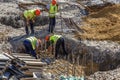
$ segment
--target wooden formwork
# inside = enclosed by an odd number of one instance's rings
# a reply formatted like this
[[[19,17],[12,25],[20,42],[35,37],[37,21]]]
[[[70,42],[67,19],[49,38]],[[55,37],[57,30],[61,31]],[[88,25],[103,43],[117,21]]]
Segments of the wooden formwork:
[[[36,59],[28,54],[22,53],[17,53],[9,54],[5,53],[4,55],[5,55],[11,59],[11,60],[14,59],[15,60],[19,63],[25,62],[23,63],[25,63],[22,67],[18,68],[24,73],[24,75],[31,77],[34,77],[32,76],[33,72],[39,71],[38,72],[40,71],[41,73],[43,68],[42,67],[46,66],[46,63],[41,62],[39,59]],[[2,63],[1,62],[1,64],[2,64]],[[2,66],[1,65],[1,67],[2,67]]]

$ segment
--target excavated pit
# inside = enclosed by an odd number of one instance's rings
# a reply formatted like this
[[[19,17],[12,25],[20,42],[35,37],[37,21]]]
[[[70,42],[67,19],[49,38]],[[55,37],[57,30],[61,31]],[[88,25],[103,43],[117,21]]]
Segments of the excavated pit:
[[[94,73],[94,72],[103,71],[107,71],[115,69],[120,67],[120,50],[119,50],[115,52],[112,52],[112,49],[110,51],[109,49],[107,51],[107,48],[110,46],[107,44],[116,44],[111,47],[111,49],[112,47],[114,51],[115,50],[117,49],[116,47],[118,46],[118,50],[119,48],[120,49],[120,46],[118,44],[110,42],[105,41],[101,42],[99,42],[99,44],[94,46],[92,46],[92,42],[94,42],[95,41],[90,41],[91,43],[91,45],[86,45],[88,44],[83,42],[85,41],[78,41],[67,38],[65,40],[67,52],[69,53],[69,57],[70,57],[68,61],[72,64],[75,62],[75,65],[80,65],[78,68],[77,66],[76,68],[80,69],[80,67],[81,66],[84,66],[83,71],[84,71],[86,75],[90,75]],[[25,52],[23,45],[21,42],[24,40],[25,36],[23,37],[15,37],[15,40],[14,37],[13,37],[9,39],[9,36],[8,36],[1,34],[0,33],[0,38],[2,41],[6,41],[7,43],[7,41],[11,44],[6,44],[5,49],[3,45],[4,50],[8,48],[8,51],[12,52],[16,52],[20,53],[21,52]],[[15,28],[19,28],[24,26],[24,24],[22,20],[18,14],[13,14],[15,13],[11,14],[14,16],[0,16],[0,22],[5,25],[9,25]],[[105,47],[106,50],[101,51],[101,47],[100,45],[102,44],[104,45],[108,45],[108,47],[106,48]],[[47,16],[46,18],[45,16],[43,23],[46,24],[47,24],[48,20]],[[41,24],[40,22],[42,21],[39,21],[44,19],[42,18],[38,18],[40,19],[36,24],[37,26]],[[79,72],[78,72],[77,75],[81,73]],[[41,37],[39,36],[38,35],[37,33],[37,36],[38,37]],[[3,36],[7,36],[5,37],[3,39]],[[7,45],[11,45],[12,46],[7,46]],[[12,13],[9,13],[6,15],[10,14]],[[62,63],[66,63],[65,61]],[[7,34],[9,34],[8,32]],[[0,43],[2,43],[1,41]],[[97,48],[99,47],[100,47],[100,48]],[[61,50],[60,52],[62,52]],[[58,71],[57,69],[56,71]],[[96,10],[95,11],[96,13]],[[97,41],[96,42],[97,44]],[[16,44],[17,43],[19,44]],[[82,61],[83,60],[85,61]],[[51,70],[50,71],[51,73]]]
[[[102,9],[106,7],[109,7],[115,5],[114,3],[106,2],[107,3],[96,5],[88,6],[89,10],[87,11],[93,12],[97,12]]]
[[[120,61],[119,56],[120,56],[119,52],[113,52],[108,49],[109,50],[105,50],[101,51],[100,49],[97,49],[98,45],[94,46],[92,46],[88,45],[81,41],[81,43],[78,41],[67,38],[65,38],[65,43],[66,49],[69,54],[69,60],[68,58],[69,65],[74,65],[72,64],[76,65],[76,71],[78,70],[79,72],[75,74],[77,75],[81,74],[79,70],[79,69],[82,65],[83,69],[83,70],[86,75],[90,75],[98,71],[107,71],[115,69],[119,67],[120,65]],[[12,46],[14,50],[11,51],[18,52],[23,52],[21,53],[25,52],[25,50],[22,43],[20,43],[24,40],[23,38],[19,40],[15,40],[11,41],[13,40],[10,41]],[[61,57],[59,58],[57,63],[55,64],[58,65],[60,60],[60,63],[62,58],[63,60],[62,60],[63,62],[61,63],[66,64],[66,59],[65,61],[62,54],[62,51],[59,52],[61,52],[60,55]],[[46,57],[53,57],[53,55],[51,54],[44,53],[44,56],[42,52],[41,54],[41,51],[39,51],[40,56],[42,54],[42,58],[43,56]],[[105,44],[103,43],[111,44],[107,42],[99,42],[99,45],[107,45]],[[59,72],[57,68],[53,69],[53,71]],[[51,72],[51,69],[49,69],[47,70]],[[55,65],[51,66],[54,67],[55,67]],[[70,73],[71,75],[71,70]],[[113,46],[112,48],[114,48]],[[17,43],[19,44],[16,44]],[[54,72],[53,73],[54,75]]]

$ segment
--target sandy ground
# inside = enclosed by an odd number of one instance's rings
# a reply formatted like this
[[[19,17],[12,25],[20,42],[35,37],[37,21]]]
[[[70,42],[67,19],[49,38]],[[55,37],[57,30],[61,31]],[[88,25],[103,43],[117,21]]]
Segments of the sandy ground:
[[[84,21],[83,24],[86,24],[80,28],[82,28],[83,31],[84,29],[84,33],[79,36],[83,39],[88,39],[93,40],[91,39],[96,40],[109,40],[113,41],[118,42],[120,43],[120,5],[114,5],[110,7],[107,7],[97,12],[94,12],[92,13],[88,16],[84,18],[85,23]]]

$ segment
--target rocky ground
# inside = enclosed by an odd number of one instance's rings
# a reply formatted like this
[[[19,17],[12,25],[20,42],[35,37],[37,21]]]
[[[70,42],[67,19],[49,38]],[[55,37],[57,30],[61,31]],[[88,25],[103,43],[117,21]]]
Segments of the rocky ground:
[[[97,72],[92,75],[87,79],[89,80],[120,80],[120,76],[118,75],[120,75],[119,71],[120,73],[120,68],[110,71],[102,72]]]
[[[79,52],[89,54],[94,56],[92,57],[85,57],[88,58],[88,62],[92,60],[95,63],[93,66],[91,64],[88,68],[92,70],[93,70],[92,67],[96,69],[95,65],[96,63],[98,66],[96,67],[98,67],[95,73],[87,77],[88,80],[120,80],[120,44],[116,42],[119,42],[119,5],[115,5],[115,6],[105,8],[102,10],[98,12],[94,13],[92,13],[85,18],[85,23],[84,21],[85,26],[82,26],[82,29],[86,32],[81,35],[82,41],[76,40],[70,40],[71,36],[69,32],[62,35],[65,35],[66,38],[67,36],[66,43],[68,38],[68,40],[69,44],[66,44],[67,48],[67,51],[70,53],[74,52],[74,53],[77,57],[79,54]],[[10,0],[6,0],[7,3],[3,3],[3,1],[0,1],[0,44],[0,52],[20,52],[19,49],[15,49],[15,47],[17,48],[19,44],[16,44],[16,42],[24,38],[25,37],[24,24],[22,19],[20,16],[21,12],[18,7],[17,4],[13,3],[9,3],[7,2],[12,2]],[[63,15],[65,14],[68,16],[62,16],[64,17],[68,17],[72,16],[72,17],[76,22],[77,24],[81,24],[81,15],[79,9],[74,6],[70,6],[70,8],[67,4],[64,8],[65,8],[65,11],[63,11]],[[61,23],[61,19],[59,19],[58,18],[56,27],[55,32],[59,32],[56,30],[62,30],[60,29]],[[41,22],[41,16],[40,19],[36,24],[36,31],[43,30],[40,26],[42,25],[38,22]],[[48,18],[44,17],[45,21],[42,22],[45,24],[42,26],[44,27],[46,32],[47,22]],[[62,26],[67,26],[63,23],[65,22],[62,22]],[[110,9],[115,10],[109,12]],[[106,12],[106,11],[109,13],[108,15]],[[63,28],[66,29],[67,27]],[[43,13],[42,16],[44,16]],[[38,35],[37,32],[36,35]],[[87,71],[90,72],[90,71],[91,70]],[[69,13],[67,12],[70,11]],[[114,37],[115,35],[115,39]]]

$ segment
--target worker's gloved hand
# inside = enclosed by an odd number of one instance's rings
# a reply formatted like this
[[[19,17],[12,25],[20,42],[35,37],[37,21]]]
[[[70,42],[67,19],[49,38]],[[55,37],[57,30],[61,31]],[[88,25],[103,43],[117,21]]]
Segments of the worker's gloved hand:
[[[48,46],[48,50],[47,48],[48,52],[51,52],[53,48],[50,46],[49,48]]]

